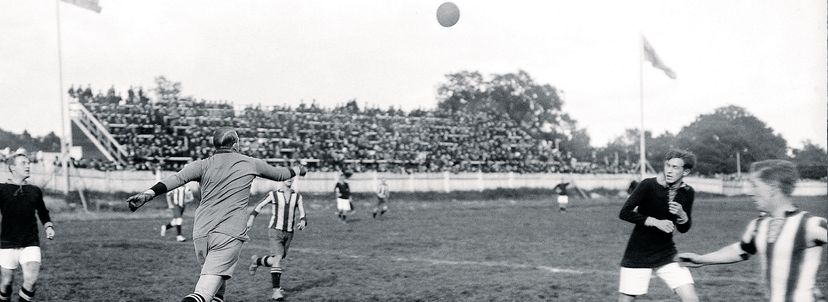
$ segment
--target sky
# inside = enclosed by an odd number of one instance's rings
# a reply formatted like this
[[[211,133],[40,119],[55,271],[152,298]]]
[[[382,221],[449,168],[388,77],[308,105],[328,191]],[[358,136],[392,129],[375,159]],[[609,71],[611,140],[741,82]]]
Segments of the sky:
[[[592,146],[602,146],[629,128],[640,127],[640,100],[644,102],[644,128],[658,135],[666,131],[676,134],[700,115],[728,105],[742,106],[784,137],[790,147],[801,148],[804,139],[825,147],[828,139],[828,101],[826,1],[714,0],[642,0],[512,1],[456,0],[461,20],[449,29],[438,24],[435,13],[442,0],[269,1],[121,0],[100,0],[100,14],[59,2],[60,24],[54,0],[8,0],[0,2],[0,129],[43,135],[61,129],[60,94],[72,85],[90,85],[105,92],[111,85],[124,94],[130,86],[152,87],[154,77],[161,75],[182,83],[183,94],[202,99],[231,101],[236,104],[293,105],[314,100],[327,108],[355,98],[362,105],[410,109],[437,107],[436,90],[447,74],[464,70],[501,74],[526,70],[538,83],[549,84],[563,91],[565,111],[590,135]],[[645,36],[665,63],[678,74],[674,81],[649,65],[640,65],[641,34]],[[62,91],[59,68],[58,27],[61,31]]]

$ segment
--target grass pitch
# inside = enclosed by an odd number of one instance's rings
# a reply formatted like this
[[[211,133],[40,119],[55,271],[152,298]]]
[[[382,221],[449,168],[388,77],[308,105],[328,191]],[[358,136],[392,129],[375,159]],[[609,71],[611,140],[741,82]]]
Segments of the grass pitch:
[[[306,197],[309,225],[306,230],[296,232],[287,258],[282,283],[288,301],[611,301],[617,299],[618,265],[633,225],[617,219],[622,199],[572,200],[567,213],[560,213],[552,199],[465,201],[391,201],[391,211],[380,219],[371,219],[372,200],[356,201],[357,211],[345,225],[336,220],[332,200]],[[143,209],[137,213],[126,215],[120,214],[111,219],[71,220],[57,214],[57,235],[54,241],[43,240],[43,265],[36,298],[41,301],[178,301],[193,290],[199,271],[191,241],[179,244],[170,233],[165,239],[159,236],[158,227],[169,220],[156,212]],[[737,240],[746,225],[757,213],[747,197],[733,198],[698,198],[693,213],[694,224],[689,233],[675,235],[679,251],[709,252]],[[758,281],[758,260],[752,259],[743,263],[693,269],[697,289],[703,301],[762,301],[761,285]],[[250,256],[267,254],[267,214],[258,217],[232,279],[228,282],[227,301],[267,301],[270,295],[270,278],[267,268],[260,268],[255,276],[248,275],[247,266]],[[659,279],[652,279],[649,293],[639,301],[676,301],[675,297]],[[802,208],[822,217],[828,213],[828,203],[822,198],[799,199]],[[827,293],[828,275],[822,263],[817,285]],[[183,228],[189,240],[192,224],[190,208]],[[15,293],[22,279],[17,273]]]

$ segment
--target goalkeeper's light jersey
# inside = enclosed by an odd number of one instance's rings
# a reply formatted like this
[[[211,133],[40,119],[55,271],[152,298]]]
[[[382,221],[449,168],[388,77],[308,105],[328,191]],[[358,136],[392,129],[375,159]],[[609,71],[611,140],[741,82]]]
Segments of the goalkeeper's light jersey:
[[[210,233],[221,233],[244,240],[248,238],[245,231],[247,218],[246,208],[249,202],[251,185],[254,178],[259,176],[276,181],[283,181],[294,176],[293,171],[287,168],[271,166],[264,161],[227,150],[219,150],[211,157],[189,163],[179,172],[164,178],[161,182],[170,190],[183,185],[190,181],[199,181],[202,198],[194,215],[193,239],[205,237]]]

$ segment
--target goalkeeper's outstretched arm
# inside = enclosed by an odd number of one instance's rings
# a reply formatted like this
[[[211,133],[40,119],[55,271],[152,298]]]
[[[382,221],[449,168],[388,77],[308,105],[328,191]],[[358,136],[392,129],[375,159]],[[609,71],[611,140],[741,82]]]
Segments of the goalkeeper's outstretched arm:
[[[132,196],[127,199],[127,202],[131,211],[135,211],[156,196],[162,195],[169,191],[185,184],[190,181],[200,179],[203,173],[202,164],[202,160],[197,160],[186,165],[183,169],[176,173],[167,177],[154,185],[149,189],[141,193]]]

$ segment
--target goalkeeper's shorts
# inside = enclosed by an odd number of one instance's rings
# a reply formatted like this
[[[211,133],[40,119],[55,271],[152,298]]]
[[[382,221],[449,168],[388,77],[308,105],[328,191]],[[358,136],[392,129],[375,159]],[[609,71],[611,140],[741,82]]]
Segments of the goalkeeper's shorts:
[[[200,275],[218,275],[229,279],[231,277],[239,258],[243,243],[240,239],[221,233],[209,233],[206,237],[194,238],[193,241],[195,248],[196,256],[202,267]]]

